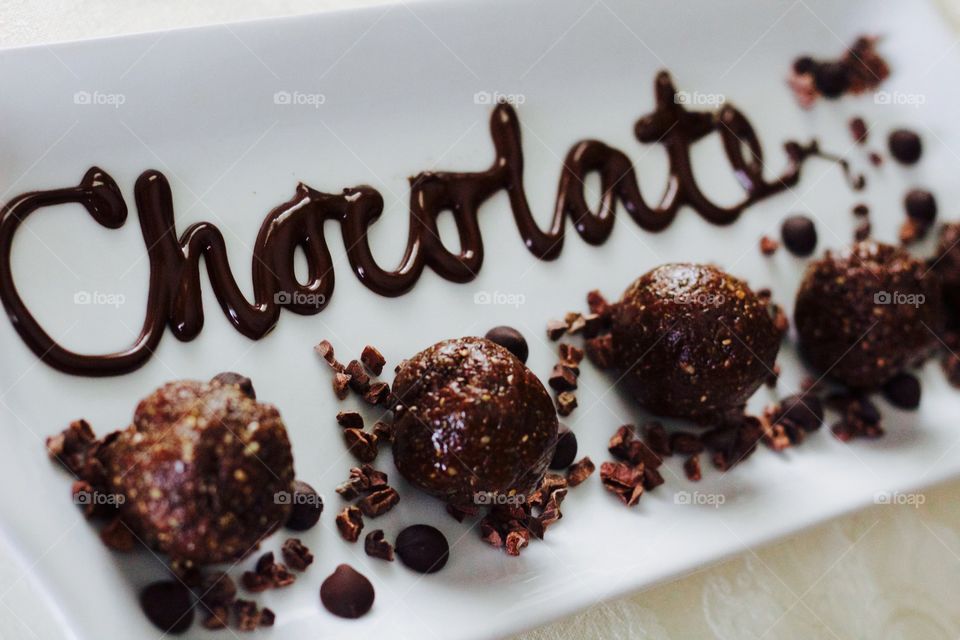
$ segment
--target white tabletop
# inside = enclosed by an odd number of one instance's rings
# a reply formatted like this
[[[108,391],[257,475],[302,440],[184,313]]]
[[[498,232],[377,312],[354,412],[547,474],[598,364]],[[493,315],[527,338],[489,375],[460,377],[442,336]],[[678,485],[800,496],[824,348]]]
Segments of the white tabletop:
[[[615,603],[600,604],[578,616],[523,635],[524,640],[566,638],[616,640],[642,638],[960,638],[960,600],[956,597],[960,576],[960,510],[955,507],[960,481],[921,493],[918,506],[882,505],[814,529],[767,548],[744,549],[742,554],[722,564]],[[7,0],[0,4],[0,45],[15,46],[311,12],[384,3],[380,0],[144,0],[135,3],[127,0]],[[59,638],[54,622],[37,613],[46,607],[22,568],[0,554],[0,638]],[[941,0],[955,24],[960,18],[960,0]]]

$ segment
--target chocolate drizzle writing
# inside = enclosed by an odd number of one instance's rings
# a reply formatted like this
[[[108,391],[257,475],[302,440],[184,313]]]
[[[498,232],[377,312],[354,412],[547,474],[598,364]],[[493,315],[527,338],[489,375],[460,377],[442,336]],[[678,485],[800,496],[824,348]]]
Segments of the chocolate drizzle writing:
[[[124,224],[128,210],[115,182],[103,170],[91,168],[78,186],[23,194],[11,200],[0,214],[0,297],[16,330],[29,347],[47,364],[69,374],[100,376],[122,374],[142,366],[156,349],[166,326],[183,342],[197,337],[204,324],[200,285],[200,260],[203,256],[213,289],[225,316],[238,331],[255,340],[265,336],[276,324],[282,307],[304,316],[322,311],[334,290],[334,272],[323,229],[325,220],[338,220],[352,270],[369,289],[386,296],[398,296],[413,288],[425,266],[451,282],[468,282],[480,269],[484,258],[478,219],[479,207],[494,194],[505,190],[523,243],[538,259],[551,260],[561,253],[566,218],[570,219],[580,236],[590,244],[602,244],[611,233],[618,204],[645,230],[658,231],[667,227],[685,204],[714,224],[731,224],[746,207],[795,185],[804,159],[819,154],[816,144],[786,143],[787,167],[779,177],[765,180],[760,142],[747,118],[729,104],[714,112],[690,112],[676,98],[670,75],[661,71],[655,81],[656,109],[636,123],[635,134],[640,142],[662,144],[669,157],[669,180],[663,196],[655,207],[644,202],[632,163],[624,153],[597,140],[585,140],[572,147],[564,160],[553,217],[547,229],[540,229],[531,213],[523,186],[523,162],[518,115],[510,105],[498,104],[492,112],[490,127],[496,157],[489,169],[477,172],[425,172],[411,179],[409,234],[405,253],[397,269],[385,270],[373,256],[366,233],[383,211],[383,198],[374,188],[362,186],[329,195],[300,183],[293,198],[268,213],[253,247],[253,302],[248,301],[232,275],[222,234],[212,223],[193,224],[177,237],[169,182],[160,172],[149,170],[135,184],[136,207],[150,265],[147,313],[138,338],[127,349],[109,354],[83,355],[60,346],[33,317],[16,289],[9,259],[15,234],[23,220],[38,209],[66,203],[80,203],[99,225],[116,229]],[[691,145],[714,132],[720,137],[727,159],[746,196],[738,203],[727,207],[716,205],[699,188],[691,165]],[[462,246],[458,254],[447,250],[440,240],[436,219],[444,211],[453,212]],[[584,181],[591,172],[600,176],[602,197],[595,211],[586,202]],[[294,271],[294,254],[299,247],[307,255],[308,279],[301,283]]]

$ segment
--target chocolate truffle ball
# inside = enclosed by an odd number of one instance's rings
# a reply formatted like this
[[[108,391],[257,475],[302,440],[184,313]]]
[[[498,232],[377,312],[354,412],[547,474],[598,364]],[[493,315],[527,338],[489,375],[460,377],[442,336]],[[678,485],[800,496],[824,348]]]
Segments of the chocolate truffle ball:
[[[291,494],[294,476],[292,454],[285,428],[276,407],[255,401],[239,385],[215,380],[210,382],[180,381],[165,384],[138,404],[131,426],[108,437],[97,455],[104,467],[109,488],[125,499],[119,509],[122,520],[144,542],[175,560],[204,564],[235,561],[255,550],[258,541],[288,520],[290,501],[276,498],[276,494]]]
[[[506,349],[484,338],[466,337],[439,342],[407,360],[395,379],[393,390],[399,400],[395,412],[393,453],[396,467],[408,481],[428,493],[452,504],[473,505],[478,494],[511,496],[531,493],[541,480],[552,457],[557,435],[558,421],[550,396],[535,375]]]
[[[837,253],[829,252],[823,258],[809,265],[797,295],[795,317],[801,353],[816,369],[851,388],[868,390],[876,388],[904,369],[922,360],[937,343],[935,335],[942,323],[939,278],[927,272],[927,267],[900,248],[876,242],[862,242]]]
[[[655,414],[702,420],[743,405],[769,375],[774,365],[782,335],[773,322],[767,300],[759,297],[743,282],[714,267],[694,264],[668,264],[656,268],[636,280],[614,306],[612,322],[612,342],[615,366],[622,372],[627,387],[639,403]]]

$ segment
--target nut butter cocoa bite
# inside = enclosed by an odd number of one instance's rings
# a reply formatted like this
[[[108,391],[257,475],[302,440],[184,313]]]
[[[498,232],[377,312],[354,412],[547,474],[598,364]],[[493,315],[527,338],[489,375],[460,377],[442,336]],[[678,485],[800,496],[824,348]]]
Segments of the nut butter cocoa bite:
[[[775,325],[767,300],[758,296],[743,282],[712,266],[692,264],[668,264],[656,268],[636,280],[626,291],[612,311],[612,345],[615,368],[623,373],[626,386],[639,403],[655,414],[699,420],[739,407],[760,387],[773,369],[783,333]]]
[[[915,259],[902,249],[882,243],[862,242],[839,252],[829,252],[821,259],[809,265],[797,295],[795,317],[801,353],[813,367],[852,389],[873,390],[906,368],[924,359],[938,343],[936,335],[942,324],[941,286],[938,277],[922,262]]]
[[[477,494],[527,495],[535,490],[553,456],[558,427],[557,417],[548,393],[532,371],[506,349],[484,338],[467,337],[439,342],[407,360],[395,378],[394,389],[398,402],[395,412],[393,453],[396,466],[405,478],[420,489],[451,504],[472,505]]]
[[[290,512],[290,500],[276,500],[276,494],[289,495],[293,490],[294,471],[290,444],[277,408],[255,401],[241,385],[215,379],[210,382],[179,381],[166,384],[141,401],[134,414],[133,423],[98,449],[97,454],[106,471],[106,481],[111,490],[125,497],[120,514],[125,524],[145,543],[179,561],[206,564],[237,560],[254,551],[261,539],[286,522]]]

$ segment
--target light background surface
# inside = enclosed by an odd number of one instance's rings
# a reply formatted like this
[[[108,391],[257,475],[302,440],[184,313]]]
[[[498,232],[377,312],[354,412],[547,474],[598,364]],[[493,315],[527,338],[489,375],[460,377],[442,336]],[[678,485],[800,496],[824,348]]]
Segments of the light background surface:
[[[575,617],[520,636],[525,640],[565,638],[618,640],[622,638],[960,638],[960,600],[956,597],[960,580],[960,509],[955,508],[960,481],[922,493],[925,501],[921,506],[880,506],[808,531],[765,549],[745,550],[740,556],[677,581],[616,602],[600,605]],[[6,0],[0,4],[0,45],[7,47],[337,9],[386,3],[375,0],[213,0],[203,3],[186,0],[100,0],[31,2],[26,0]],[[0,638],[57,638],[55,623],[42,617],[43,604],[13,560],[0,556]],[[960,3],[943,1],[945,15],[956,24],[960,17]]]

